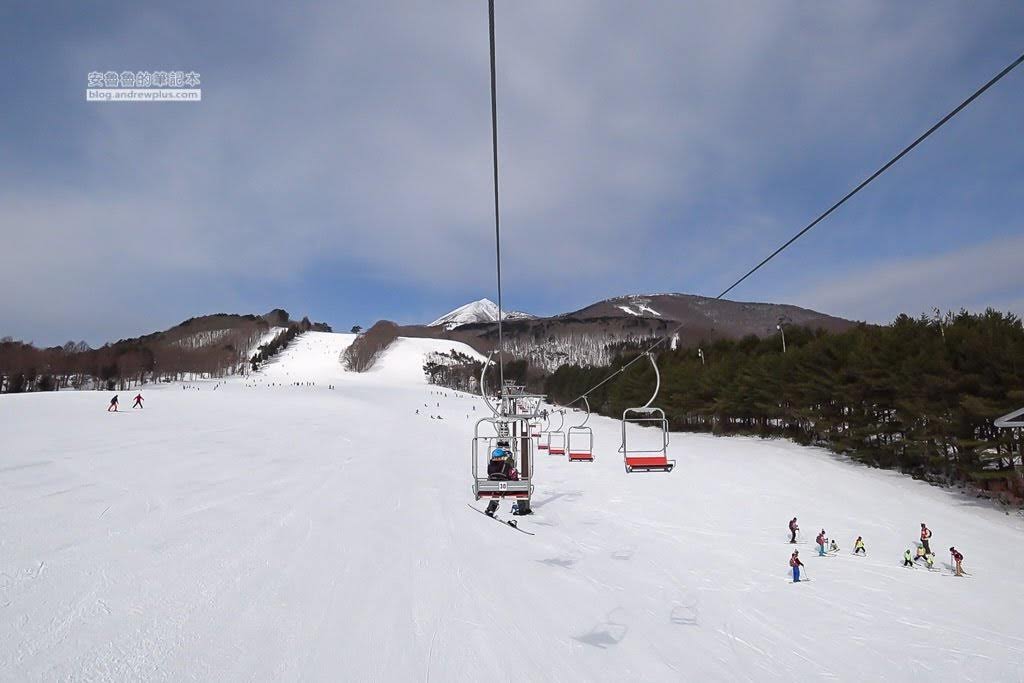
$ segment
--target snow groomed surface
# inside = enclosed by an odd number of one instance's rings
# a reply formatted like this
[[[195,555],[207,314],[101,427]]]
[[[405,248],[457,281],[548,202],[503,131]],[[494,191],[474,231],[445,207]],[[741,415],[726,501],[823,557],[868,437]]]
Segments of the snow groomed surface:
[[[470,512],[469,448],[473,422],[487,410],[478,399],[425,385],[420,366],[424,352],[453,348],[450,342],[399,340],[367,375],[346,374],[335,361],[352,336],[307,333],[256,377],[145,388],[146,409],[106,414],[107,393],[75,392],[5,396],[0,403],[0,492],[0,680],[244,680],[627,681],[844,680],[1015,681],[1024,679],[1024,523],[974,501],[894,474],[857,466],[823,452],[779,441],[674,434],[669,452],[678,461],[673,473],[624,474],[616,421],[594,417],[595,462],[538,456],[533,516],[518,520],[533,538]],[[950,544],[964,551],[968,579],[899,566],[902,552],[915,541],[920,522],[928,522],[943,569]],[[843,550],[835,557],[816,558],[809,541],[799,545],[811,583],[789,583],[787,523],[796,514],[808,540],[823,526]],[[867,542],[867,558],[848,555],[857,534]]]

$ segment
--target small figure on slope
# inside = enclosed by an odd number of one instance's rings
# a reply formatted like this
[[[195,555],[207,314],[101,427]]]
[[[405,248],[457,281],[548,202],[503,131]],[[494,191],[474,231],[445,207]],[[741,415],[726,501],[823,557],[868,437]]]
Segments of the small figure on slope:
[[[803,565],[798,556],[799,552],[798,550],[794,550],[791,556],[789,563],[792,569],[793,575],[793,582],[800,582],[800,569]]]
[[[866,550],[864,542],[861,536],[858,536],[854,544],[854,554],[856,555],[862,553],[866,556]]]
[[[134,399],[133,409],[137,408],[142,410],[143,404],[144,399],[139,392]]]
[[[111,400],[107,412],[118,412],[118,396],[115,394]]]
[[[962,563],[964,556],[958,551],[954,547],[950,547],[951,559],[955,565],[955,576],[963,576],[964,572],[962,567]]]
[[[913,556],[911,551],[908,547],[904,554],[903,567],[913,567]]]
[[[819,556],[825,556],[826,554],[825,548],[826,540],[826,533],[824,529],[822,529],[816,538],[816,542],[819,548]]]
[[[930,529],[928,529],[925,523],[921,523],[920,539],[926,553],[927,554],[931,553],[929,542],[930,538],[932,537],[932,533]]]
[[[916,552],[915,561],[922,561],[926,560],[928,554],[925,550],[924,545],[919,543],[917,547]]]
[[[840,549],[836,543],[834,539],[833,538],[830,542],[829,551],[830,553],[834,553],[839,552]]]
[[[935,554],[930,553],[925,556],[925,560],[927,569],[932,570],[934,565]]]
[[[799,531],[799,527],[797,523],[797,519],[795,516],[789,523],[789,529],[791,533],[791,538],[790,543],[795,544],[797,535]]]

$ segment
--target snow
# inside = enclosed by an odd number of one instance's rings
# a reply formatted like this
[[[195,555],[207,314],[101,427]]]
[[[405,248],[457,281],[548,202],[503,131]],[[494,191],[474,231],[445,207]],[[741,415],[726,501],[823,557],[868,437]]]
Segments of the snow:
[[[429,324],[429,326],[444,326],[449,330],[465,324],[484,322],[496,322],[499,316],[497,304],[485,298],[464,305],[448,313]],[[532,318],[533,316],[522,312],[505,310],[503,320],[522,319]]]
[[[256,341],[248,351],[247,357],[251,358],[259,349],[262,346],[269,344],[279,335],[287,331],[287,327],[277,326],[273,326]]]
[[[308,332],[256,375],[226,381],[145,387],[146,409],[107,414],[107,392],[64,392],[4,396],[0,401],[0,491],[0,680],[369,680],[694,681],[853,680],[1006,681],[1024,678],[1024,520],[948,491],[782,441],[673,434],[670,453],[678,462],[673,473],[625,474],[618,453],[618,422],[592,416],[597,461],[583,464],[537,454],[533,516],[519,520],[529,538],[468,510],[471,425],[487,411],[477,398],[423,384],[422,354],[459,346],[435,340],[399,339],[368,374],[346,373],[337,358],[354,336]],[[898,566],[924,520],[932,528],[941,563],[953,543],[964,553],[968,579]],[[813,581],[795,585],[789,581],[787,521],[796,514],[808,539],[824,526],[843,548],[836,557],[816,558],[807,542],[798,545]],[[855,536],[864,535],[869,555],[858,559],[848,554]],[[657,434],[637,428],[630,440],[655,440]]]
[[[643,303],[638,303],[638,309],[642,312],[647,312],[653,315],[661,317],[661,314]]]
[[[636,307],[636,311],[629,305],[614,305],[629,315],[641,317],[645,312],[661,318],[661,314],[649,306],[649,300],[640,298],[634,296],[629,298],[630,304]]]

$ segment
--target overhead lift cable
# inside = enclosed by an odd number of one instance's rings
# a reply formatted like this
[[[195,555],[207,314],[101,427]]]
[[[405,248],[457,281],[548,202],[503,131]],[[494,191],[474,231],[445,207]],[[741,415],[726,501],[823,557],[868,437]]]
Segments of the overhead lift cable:
[[[503,313],[502,302],[501,249],[499,208],[498,155],[497,128],[495,41],[494,0],[489,0],[490,77],[491,91],[493,168],[496,251],[498,324],[498,354],[500,382],[499,386],[504,386],[503,358],[504,352],[502,323]]]
[[[721,299],[735,288],[807,233],[855,195],[881,175],[960,112],[1024,61],[1024,53],[1016,59],[972,94],[920,136],[867,178],[775,250],[714,298]],[[572,405],[585,398],[671,338],[685,326],[684,322],[657,339],[651,346],[566,405]]]

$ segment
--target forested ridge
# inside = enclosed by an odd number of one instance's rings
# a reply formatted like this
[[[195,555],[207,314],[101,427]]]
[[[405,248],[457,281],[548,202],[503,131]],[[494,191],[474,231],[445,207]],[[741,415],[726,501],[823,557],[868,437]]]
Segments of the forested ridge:
[[[286,311],[276,309],[265,316],[225,314],[216,314],[188,319],[168,330],[135,338],[125,339],[94,349],[82,342],[43,348],[7,337],[0,339],[0,394],[56,390],[68,388],[121,390],[148,382],[173,381],[202,377],[218,377],[245,372],[250,366],[253,370],[283,349],[296,335],[309,330],[330,331],[330,326],[304,318],[299,322],[291,322]],[[271,329],[272,325],[286,329],[262,345],[256,345]]]
[[[662,351],[656,355],[663,383],[654,405],[665,409],[672,430],[791,438],[800,443],[818,445],[878,467],[892,468],[939,483],[970,482],[1017,505],[1024,496],[1019,430],[995,429],[992,419],[1024,405],[1024,330],[1018,317],[989,310],[981,314],[947,314],[943,319],[900,317],[887,326],[864,325],[840,334],[787,326],[785,354],[778,338],[721,340],[704,345]],[[626,407],[644,405],[654,389],[654,370],[646,361],[637,363],[589,396],[594,412],[618,418]],[[610,365],[590,368],[562,366],[545,380],[545,390],[555,404],[571,401],[636,355],[640,347],[625,347]]]

